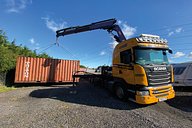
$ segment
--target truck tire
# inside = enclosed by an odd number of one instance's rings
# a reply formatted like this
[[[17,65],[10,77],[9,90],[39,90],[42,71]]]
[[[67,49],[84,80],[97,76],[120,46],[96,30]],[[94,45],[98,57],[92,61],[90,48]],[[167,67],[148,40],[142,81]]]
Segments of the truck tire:
[[[115,90],[114,91],[117,98],[121,100],[125,101],[126,97],[127,97],[126,88],[125,89],[124,85],[118,83],[117,85],[116,83]]]

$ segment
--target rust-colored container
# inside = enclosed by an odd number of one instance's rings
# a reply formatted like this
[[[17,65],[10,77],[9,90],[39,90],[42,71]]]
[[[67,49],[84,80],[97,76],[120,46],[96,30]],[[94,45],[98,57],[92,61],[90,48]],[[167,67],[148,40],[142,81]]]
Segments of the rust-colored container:
[[[53,83],[66,82],[73,82],[73,78],[72,77],[73,73],[79,70],[79,68],[80,62],[75,60],[70,60],[52,59],[41,58],[23,57],[18,57],[17,60],[15,78],[15,83],[50,83],[55,82]]]

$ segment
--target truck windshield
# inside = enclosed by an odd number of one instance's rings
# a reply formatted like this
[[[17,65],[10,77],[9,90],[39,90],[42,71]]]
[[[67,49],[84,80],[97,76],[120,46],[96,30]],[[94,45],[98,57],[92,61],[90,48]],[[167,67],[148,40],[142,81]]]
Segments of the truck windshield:
[[[142,48],[136,48],[135,51],[135,62],[142,65],[156,64],[159,65],[165,64],[169,64],[167,56],[167,50],[163,49],[154,49],[144,48],[146,49]]]

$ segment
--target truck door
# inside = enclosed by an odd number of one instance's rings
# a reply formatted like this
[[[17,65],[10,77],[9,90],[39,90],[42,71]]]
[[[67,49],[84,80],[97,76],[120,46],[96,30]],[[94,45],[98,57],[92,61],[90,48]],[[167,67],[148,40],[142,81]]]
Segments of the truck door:
[[[192,65],[191,63],[187,69],[187,72],[184,78],[184,86],[192,86]]]
[[[120,52],[120,62],[121,64],[119,66],[119,73],[120,77],[124,79],[126,82],[126,83],[130,84],[134,84],[135,83],[134,80],[134,76],[133,72],[134,73],[132,62],[132,53],[130,48],[129,50],[127,50]]]

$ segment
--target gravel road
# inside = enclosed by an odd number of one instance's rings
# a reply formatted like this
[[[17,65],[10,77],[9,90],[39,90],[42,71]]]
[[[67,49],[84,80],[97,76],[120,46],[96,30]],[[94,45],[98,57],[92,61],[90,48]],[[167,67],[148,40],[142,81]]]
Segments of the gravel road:
[[[91,86],[88,82],[85,81],[80,83],[78,87],[76,87],[77,93],[74,92],[71,85],[65,85],[46,87],[32,87],[20,88],[16,90],[0,94],[0,128],[23,128],[21,127],[29,128],[61,128],[66,127],[73,128],[80,128],[84,127],[88,128],[119,127],[133,127],[137,128],[140,127],[144,128],[148,127],[161,128],[175,127],[182,128],[192,128],[192,91],[187,92],[183,92],[177,91],[176,96],[173,100],[158,103],[153,105],[145,106],[141,106],[129,101],[125,102],[120,101],[115,98],[106,90],[102,88],[98,87]]]

